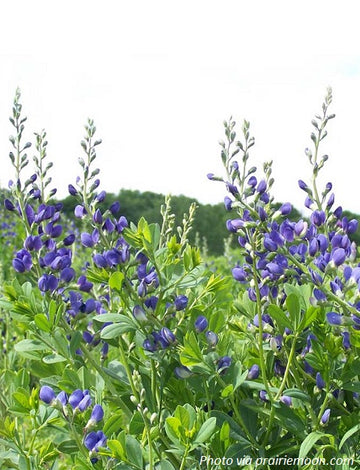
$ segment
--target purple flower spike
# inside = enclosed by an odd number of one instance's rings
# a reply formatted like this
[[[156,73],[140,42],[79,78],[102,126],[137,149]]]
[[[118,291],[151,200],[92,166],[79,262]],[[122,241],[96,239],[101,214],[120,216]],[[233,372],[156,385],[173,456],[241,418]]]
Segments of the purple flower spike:
[[[73,268],[67,267],[61,271],[60,277],[61,281],[68,283],[72,281],[75,277],[75,271]]]
[[[7,210],[9,211],[13,211],[15,210],[15,206],[14,205],[9,199],[5,199],[4,201],[4,205]]]
[[[165,344],[162,344],[166,347],[169,346],[171,344],[175,343],[176,339],[175,335],[174,334],[169,328],[165,327],[163,327],[160,332],[160,334],[161,338],[158,339],[162,340],[161,339],[163,340]]]
[[[104,415],[104,412],[102,406],[98,404],[96,404],[93,409],[91,415],[90,419],[95,422],[98,422],[102,420]]]
[[[305,191],[307,191],[308,187],[304,181],[303,180],[299,180],[298,183],[298,184],[300,188],[301,189]]]
[[[350,339],[350,335],[349,332],[342,332],[343,341],[342,342],[344,348],[346,349],[350,349],[351,347]]]
[[[214,332],[209,330],[209,331],[205,332],[207,333],[205,334],[208,345],[213,348],[217,345],[218,341],[218,335]]]
[[[223,356],[218,360],[217,369],[218,370],[220,374],[224,374],[229,367],[230,367],[232,360],[229,356]]]
[[[87,449],[91,452],[98,452],[98,451],[100,447],[104,447],[106,444],[107,439],[105,435],[102,431],[93,431],[91,432],[85,436],[84,440],[84,444]]]
[[[110,211],[113,216],[114,216],[118,213],[120,209],[120,205],[119,201],[116,201],[112,203],[110,207]]]
[[[83,275],[78,278],[78,282],[79,288],[81,291],[88,292],[92,289],[93,285],[91,282],[87,281],[86,276]]]
[[[322,425],[326,425],[328,423],[330,416],[331,411],[328,407],[328,409],[326,409],[322,416],[320,421]]]
[[[105,191],[101,191],[96,197],[95,200],[100,203],[104,201],[106,196],[106,192]]]
[[[279,209],[282,215],[284,216],[290,214],[290,213],[292,209],[292,205],[289,203],[284,203]]]
[[[292,406],[292,399],[291,397],[286,395],[282,395],[280,398],[280,401],[287,406],[290,407]]]
[[[335,266],[339,266],[345,261],[346,257],[346,253],[344,249],[342,248],[337,248],[333,251],[332,256],[332,262]]]
[[[313,212],[310,217],[312,223],[315,225],[319,227],[319,226],[323,225],[326,219],[326,216],[324,211],[321,211],[317,210]]]
[[[225,210],[230,211],[232,207],[232,202],[233,202],[230,197],[226,196],[224,199]]]
[[[267,187],[267,184],[265,180],[261,180],[258,185],[256,189],[259,194],[261,194],[265,192]]]
[[[195,321],[195,329],[197,333],[203,332],[208,326],[208,322],[205,316],[199,315]]]
[[[100,224],[104,221],[103,220],[102,214],[100,209],[97,209],[94,214],[93,216],[93,220],[96,224]]]
[[[83,246],[90,248],[94,246],[94,242],[92,237],[88,232],[87,234],[86,232],[81,234],[81,242]]]
[[[133,309],[133,315],[136,320],[140,323],[144,323],[147,322],[147,317],[145,312],[141,306],[139,305],[135,305]]]
[[[76,189],[73,185],[69,184],[68,187],[68,191],[70,195],[75,196],[78,194],[78,193]]]
[[[326,385],[325,382],[322,377],[320,373],[321,372],[317,372],[316,377],[316,385],[318,389],[322,390],[324,389]]]
[[[107,263],[108,265],[106,258],[101,254],[95,254],[93,257],[93,261],[96,266],[100,268],[104,268],[107,267]]]
[[[66,393],[67,392],[61,391],[56,397],[56,401],[60,403],[63,407],[64,406],[68,403],[68,397]]]
[[[188,302],[188,298],[184,295],[180,295],[176,297],[174,303],[176,310],[179,311],[184,310],[187,306]]]
[[[47,386],[42,386],[39,393],[39,398],[44,402],[48,404],[50,404],[55,398],[55,393],[53,389],[51,387]]]
[[[87,212],[85,208],[81,205],[77,205],[74,211],[75,217],[79,218],[83,218],[86,214]]]
[[[77,389],[70,395],[69,399],[69,403],[72,407],[73,409],[77,408],[82,400],[83,400],[84,396],[89,395],[89,394],[88,390],[82,391],[81,389]]]
[[[75,235],[73,234],[72,234],[68,235],[68,236],[64,238],[63,242],[65,246],[69,246],[74,243],[75,239]]]
[[[356,232],[358,228],[358,220],[354,219],[353,219],[349,221],[347,228],[347,232],[348,234],[352,234]]]
[[[255,364],[248,370],[247,380],[254,380],[258,378],[260,373],[260,369],[258,365],[256,364]]]
[[[82,412],[86,410],[91,404],[92,400],[89,394],[85,394],[83,398],[78,405],[78,407],[77,408]]]
[[[337,313],[333,312],[330,312],[326,314],[326,315],[328,323],[335,326],[340,325],[342,325],[344,322],[344,317],[341,315]]]

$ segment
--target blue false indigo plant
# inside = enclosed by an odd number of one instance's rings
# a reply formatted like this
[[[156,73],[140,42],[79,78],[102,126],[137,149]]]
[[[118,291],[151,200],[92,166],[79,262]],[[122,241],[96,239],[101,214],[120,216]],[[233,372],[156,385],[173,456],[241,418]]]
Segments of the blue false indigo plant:
[[[3,338],[0,383],[0,467],[19,469],[123,469],[170,470],[231,468],[230,461],[236,466],[236,458],[309,457],[328,459],[346,455],[357,465],[359,397],[360,268],[356,260],[357,250],[352,238],[358,223],[343,216],[341,207],[333,208],[335,199],[331,182],[321,189],[317,179],[328,157],[318,153],[330,119],[331,89],[326,96],[321,113],[313,119],[312,148],[305,151],[312,173],[311,181],[298,180],[300,189],[306,193],[305,206],[310,212],[300,220],[291,219],[292,207],[288,202],[275,206],[271,191],[274,183],[271,162],[264,165],[263,175],[250,165],[250,151],[255,142],[246,120],[242,127],[243,141],[238,141],[233,119],[225,123],[225,141],[220,144],[226,177],[208,175],[211,180],[224,182],[228,194],[223,202],[230,215],[226,225],[237,246],[237,262],[213,273],[201,259],[199,248],[189,245],[188,238],[196,212],[195,203],[176,228],[169,196],[161,209],[162,225],[150,224],[142,217],[136,225],[121,215],[121,204],[117,201],[106,208],[106,192],[102,190],[96,163],[99,144],[93,119],[86,122],[79,177],[68,185],[69,194],[76,200],[73,221],[64,217],[61,204],[52,199],[57,190],[50,189],[52,163],[47,163],[46,131],[35,134],[37,154],[30,177],[23,177],[31,163],[26,153],[31,143],[23,143],[26,118],[22,117],[21,94],[17,89],[11,120],[14,130],[10,158],[16,174],[3,203],[3,237],[9,249],[0,258],[11,266],[2,272],[0,307]],[[273,468],[265,462],[262,468]]]

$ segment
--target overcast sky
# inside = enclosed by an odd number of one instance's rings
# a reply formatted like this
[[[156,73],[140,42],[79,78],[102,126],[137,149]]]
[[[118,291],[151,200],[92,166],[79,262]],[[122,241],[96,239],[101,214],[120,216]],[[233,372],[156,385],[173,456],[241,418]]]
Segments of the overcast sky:
[[[48,133],[49,157],[54,163],[53,178],[61,196],[66,194],[67,185],[74,182],[79,170],[77,159],[82,153],[79,143],[84,134],[83,127],[88,117],[94,118],[102,144],[97,150],[102,188],[114,192],[126,188],[187,195],[204,202],[215,203],[223,200],[225,189],[221,184],[207,181],[206,173],[222,174],[218,141],[223,138],[223,120],[232,115],[240,125],[244,118],[250,120],[252,133],[257,138],[252,157],[260,168],[263,161],[273,160],[273,172],[276,180],[274,191],[277,201],[290,200],[300,209],[305,195],[297,186],[297,179],[310,179],[304,148],[310,145],[311,119],[320,109],[327,86],[332,86],[334,97],[332,110],[337,116],[329,125],[329,137],[321,150],[331,157],[323,172],[324,182],[333,181],[337,204],[360,213],[358,192],[360,168],[359,117],[360,103],[360,30],[358,24],[358,2],[312,1],[293,2],[289,1],[195,0],[170,1],[145,0],[61,1],[18,0],[13,2],[2,2],[0,9],[0,146],[1,164],[0,182],[3,187],[13,175],[8,159],[10,126],[8,119],[16,86],[21,88],[24,114],[28,116],[26,131],[27,141],[44,127]]]

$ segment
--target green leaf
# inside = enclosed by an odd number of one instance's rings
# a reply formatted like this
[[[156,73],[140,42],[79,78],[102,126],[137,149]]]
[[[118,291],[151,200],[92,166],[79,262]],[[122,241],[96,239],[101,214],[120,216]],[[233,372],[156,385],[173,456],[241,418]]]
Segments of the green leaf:
[[[29,397],[25,390],[23,390],[20,388],[12,394],[13,399],[22,407],[28,410],[32,409],[32,405],[31,407],[29,400]]]
[[[49,320],[52,325],[53,325],[57,310],[57,304],[53,298],[48,305],[48,310]]]
[[[309,299],[311,295],[312,291],[312,285],[310,284],[304,284],[300,286],[299,285],[285,284],[284,288],[287,296],[291,295],[289,294],[294,294],[299,300],[300,304],[300,308],[305,311],[306,311],[309,306],[310,306]]]
[[[228,443],[230,438],[230,426],[228,422],[226,421],[224,421],[221,427],[220,434],[220,440],[224,442],[225,444],[225,448],[227,447],[226,443]]]
[[[32,284],[28,281],[22,284],[22,290],[26,298],[30,298],[31,297],[33,292],[33,288]]]
[[[193,427],[197,417],[197,413],[193,407],[188,403],[185,403],[183,406],[184,409],[186,409],[189,415],[189,428],[187,428],[191,430]]]
[[[80,345],[82,341],[82,335],[79,331],[75,331],[71,334],[70,347],[70,352],[72,356],[72,357],[76,357],[76,352],[80,346]]]
[[[175,470],[175,469],[171,463],[169,461],[165,460],[158,461],[154,468],[156,470]]]
[[[224,313],[220,310],[216,311],[215,311],[210,315],[209,322],[209,330],[213,331],[217,333],[222,329],[225,323],[225,318]]]
[[[290,330],[294,330],[294,326],[286,315],[284,311],[279,307],[277,305],[271,304],[268,308],[268,312],[271,317],[275,320],[278,326],[281,330],[283,332],[285,328],[289,328]]]
[[[120,291],[122,287],[122,283],[124,279],[124,275],[122,272],[118,271],[112,273],[109,279],[109,287],[118,291]]]
[[[248,375],[248,370],[245,370],[245,371],[241,373],[241,369],[242,367],[240,362],[238,362],[235,364],[234,371],[234,375],[235,375],[233,383],[234,389],[234,391],[244,383]]]
[[[304,459],[308,454],[318,440],[327,435],[323,433],[318,431],[314,431],[307,435],[300,447],[299,454],[299,459]]]
[[[183,260],[185,271],[188,272],[192,270],[194,266],[193,265],[191,249],[191,245],[187,245],[183,253]]]
[[[341,440],[339,446],[339,450],[342,448],[347,439],[349,439],[349,438],[360,430],[360,424],[354,425],[351,429],[347,431]]]
[[[310,402],[311,400],[308,394],[296,388],[290,388],[283,391],[283,395],[289,396],[293,398],[296,398],[302,401],[305,401]]]
[[[360,393],[360,382],[349,382],[342,385],[342,389],[353,392]]]
[[[237,442],[226,449],[225,455],[226,459],[233,459],[232,467],[245,469],[250,468],[254,467],[247,467],[255,460],[248,456],[250,447],[249,445],[243,442]]]
[[[58,450],[63,453],[66,454],[73,454],[79,452],[79,447],[75,440],[67,440],[58,445]]]
[[[41,330],[46,332],[50,332],[51,330],[51,325],[46,315],[42,313],[41,313],[34,315],[34,320],[37,327]]]
[[[122,322],[124,315],[116,313],[107,313],[103,314],[100,314],[93,317],[93,321],[95,321],[101,323],[105,323],[109,322],[118,323]]]
[[[117,433],[121,430],[123,425],[124,425],[124,418],[122,413],[121,412],[117,412],[117,413],[111,415],[106,421],[103,427],[103,431],[107,436],[111,436],[112,434]]]
[[[143,468],[143,460],[142,449],[140,444],[135,438],[130,435],[126,435],[126,452],[128,460],[132,463],[136,465],[141,469]]]
[[[207,441],[211,436],[214,432],[216,428],[216,419],[215,417],[211,417],[203,423],[198,433],[195,438],[195,442],[198,443],[203,443]]]
[[[305,313],[300,323],[299,327],[299,331],[301,331],[308,327],[313,321],[317,319],[318,315],[319,315],[320,309],[313,306],[310,306],[305,312]]]
[[[137,328],[134,322],[130,319],[124,315],[122,315],[122,317],[121,322],[109,325],[104,328],[101,332],[101,338],[104,339],[111,339],[116,338],[127,332],[134,331],[137,329]]]
[[[181,429],[181,423],[179,419],[175,417],[168,417],[166,420],[165,425],[165,429],[166,433],[171,441],[175,444],[178,444],[181,438],[182,433],[181,432],[180,427]]]
[[[125,450],[124,449],[120,442],[117,440],[108,440],[107,443],[107,445],[109,448],[113,453],[114,457],[119,459],[121,460],[125,460],[126,458]]]
[[[300,322],[300,304],[298,296],[294,293],[292,293],[287,296],[285,303],[291,319],[295,327],[291,328],[296,329]]]
[[[62,362],[66,362],[64,361],[68,360],[59,354],[55,353],[43,357],[43,359],[42,359],[44,363],[49,364],[57,363]]]
[[[142,433],[144,429],[144,421],[141,415],[137,410],[132,417],[129,426],[129,432],[134,435],[137,435]]]
[[[226,398],[233,394],[234,390],[234,386],[232,384],[228,384],[227,386],[222,389],[221,393],[221,397]]]
[[[151,232],[149,226],[149,225],[144,217],[141,217],[138,223],[138,231],[144,238],[147,242],[151,243],[152,239],[151,238]]]
[[[188,430],[190,430],[190,416],[188,411],[182,406],[178,405],[175,410],[174,415],[174,417],[178,419],[183,427]]]
[[[275,414],[276,418],[280,421],[284,428],[293,433],[298,437],[303,438],[305,433],[305,427],[304,423],[297,413],[292,409],[286,406],[287,405],[280,404],[280,406],[276,408]]]
[[[181,353],[180,358],[182,365],[187,366],[193,366],[203,362],[203,357],[194,332],[188,332],[184,339],[184,347]]]
[[[25,339],[15,344],[14,348],[16,352],[17,352],[24,357],[30,359],[36,360],[40,360],[42,352],[48,350],[47,346],[39,341],[29,339]]]

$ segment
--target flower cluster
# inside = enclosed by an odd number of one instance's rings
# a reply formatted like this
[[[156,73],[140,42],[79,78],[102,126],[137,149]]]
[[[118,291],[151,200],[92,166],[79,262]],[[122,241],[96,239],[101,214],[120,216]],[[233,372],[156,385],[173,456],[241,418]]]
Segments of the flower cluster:
[[[55,408],[61,409],[64,418],[68,421],[71,419],[69,412],[71,410],[72,417],[79,414],[83,413],[91,407],[92,401],[89,390],[76,389],[69,395],[61,390],[57,395],[52,387],[46,385],[41,387],[39,394],[39,398],[45,403]],[[83,443],[88,450],[93,463],[97,462],[96,454],[100,447],[105,447],[107,439],[104,433],[100,430],[97,431],[91,430],[97,427],[98,423],[102,421],[104,417],[104,411],[101,405],[95,404],[91,410],[91,414],[84,428],[85,435],[83,439]]]
[[[314,154],[307,148],[306,154],[312,167],[313,174],[312,185],[307,185],[302,179],[298,182],[300,189],[306,193],[305,206],[310,212],[309,216],[294,219],[291,203],[287,202],[280,205],[274,205],[271,190],[273,183],[271,162],[264,164],[264,177],[257,177],[255,167],[247,169],[250,148],[255,144],[249,132],[249,123],[245,120],[243,127],[244,142],[236,142],[235,122],[231,120],[224,125],[227,143],[221,142],[221,155],[226,171],[226,179],[209,174],[208,179],[225,183],[228,194],[224,200],[225,210],[236,212],[236,217],[229,219],[226,224],[228,231],[236,236],[242,258],[232,270],[232,276],[238,283],[241,292],[245,290],[249,301],[254,304],[255,314],[251,317],[244,307],[240,309],[250,320],[247,325],[248,333],[257,335],[259,356],[249,368],[246,380],[257,380],[266,385],[270,372],[280,383],[279,393],[273,394],[268,386],[259,392],[259,399],[265,403],[279,401],[288,406],[293,406],[292,397],[282,393],[290,373],[289,356],[294,356],[303,367],[302,373],[315,382],[317,390],[333,393],[333,399],[341,403],[345,396],[330,376],[329,365],[322,362],[319,345],[331,326],[334,338],[340,338],[333,350],[327,345],[328,352],[336,363],[346,362],[346,354],[357,342],[355,334],[360,328],[360,264],[354,265],[357,249],[352,237],[358,228],[358,220],[345,217],[341,206],[334,208],[335,196],[332,190],[332,183],[327,183],[320,195],[317,183],[317,176],[327,160],[328,156],[318,157],[319,142],[326,136],[325,126],[334,116],[326,113],[331,102],[331,90],[323,106],[323,116],[317,116],[313,123],[316,131],[311,137],[314,143]],[[330,417],[330,408],[325,408],[327,398],[319,411],[318,423],[326,426]],[[233,159],[242,151],[242,163]],[[199,318],[197,329],[203,328],[203,319]],[[321,327],[317,327],[320,320],[327,322]],[[302,304],[296,293],[301,292]]]

